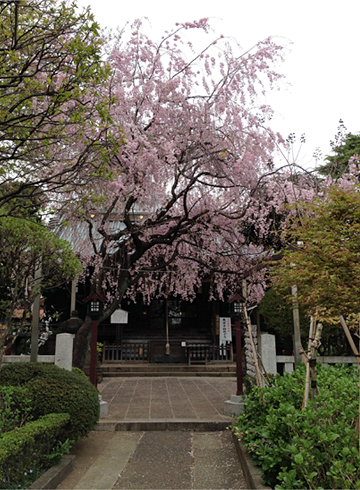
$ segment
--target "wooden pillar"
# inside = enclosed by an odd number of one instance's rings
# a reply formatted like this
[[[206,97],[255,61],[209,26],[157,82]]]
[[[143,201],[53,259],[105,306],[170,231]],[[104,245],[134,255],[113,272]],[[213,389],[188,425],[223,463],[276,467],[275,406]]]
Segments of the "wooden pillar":
[[[91,329],[92,329],[91,338],[91,348],[90,369],[90,381],[96,388],[97,384],[96,372],[97,362],[97,342],[98,324],[98,320],[96,319],[97,320],[92,320],[92,324]]]
[[[237,385],[237,389],[236,396],[244,395],[243,386],[243,380],[242,357],[242,353],[241,330],[241,324],[240,320],[235,320],[235,329],[236,351],[236,363]]]
[[[76,310],[76,293],[77,283],[74,279],[71,283],[71,296],[70,313],[70,317],[72,313],[72,311]]]

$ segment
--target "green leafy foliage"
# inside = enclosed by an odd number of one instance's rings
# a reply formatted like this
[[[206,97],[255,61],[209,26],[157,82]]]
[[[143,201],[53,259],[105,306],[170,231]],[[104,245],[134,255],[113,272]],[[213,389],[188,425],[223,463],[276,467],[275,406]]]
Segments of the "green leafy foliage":
[[[76,372],[70,372],[53,365],[44,365],[37,363],[28,363],[24,365],[11,364],[3,366],[0,381],[2,386],[25,386],[31,398],[31,415],[36,419],[43,415],[51,413],[67,413],[71,416],[65,432],[66,437],[74,441],[89,434],[99,417],[99,406],[98,391],[84,376]]]
[[[0,488],[9,488],[15,481],[18,487],[25,481],[28,481],[28,475],[46,469],[52,465],[52,461],[47,456],[51,454],[54,450],[54,446],[58,446],[57,441],[65,441],[65,428],[70,418],[68,414],[64,413],[52,413],[42,417],[35,421],[30,422],[23,426],[6,433],[0,440]]]
[[[293,315],[292,304],[288,301],[289,293],[280,288],[269,288],[266,292],[259,305],[259,311],[262,316],[266,328],[272,333],[274,333],[282,339],[286,339],[293,336]],[[299,310],[300,328],[301,337],[308,338],[309,328],[309,315],[302,309]],[[339,332],[338,326],[323,322],[324,328],[322,338],[327,340],[330,336],[338,334]]]
[[[72,250],[68,242],[60,239],[46,227],[30,220],[3,216],[0,220],[0,321],[5,327],[5,333],[0,339],[0,355],[5,348],[4,344],[5,340],[14,340],[25,322],[35,298],[39,291],[39,286],[35,278],[35,272],[41,261],[41,287],[42,291],[70,281],[81,271],[81,265]],[[15,310],[22,310],[22,319],[14,325],[13,319]]]
[[[28,390],[24,387],[4,386],[0,386],[0,438],[2,433],[7,432],[23,425],[32,418],[31,413],[31,398],[29,395]]]
[[[269,288],[260,302],[259,309],[260,314],[263,316],[266,327],[273,331],[277,334],[282,336],[293,335],[293,315],[291,306],[287,302],[285,296],[282,292],[273,288]],[[305,336],[308,332],[309,326],[309,319],[302,310],[299,312],[300,316],[300,322],[301,334]]]
[[[77,9],[76,3],[63,0],[36,0],[32,1],[0,1],[0,202],[1,206],[0,215],[15,215],[24,207],[32,206],[29,199],[45,206],[57,202],[60,194],[62,202],[70,197],[71,191],[77,186],[83,186],[93,176],[107,176],[111,173],[108,167],[109,147],[119,146],[121,138],[113,139],[109,127],[110,122],[109,107],[113,100],[104,98],[99,87],[110,76],[110,67],[102,59],[104,42],[99,27],[89,9]],[[78,152],[68,151],[68,147],[75,144],[79,146]]]
[[[318,383],[321,395],[317,397],[316,407],[311,403],[305,410],[301,409],[304,389],[305,371],[303,367],[290,375],[276,376],[274,386],[267,388],[254,388],[248,397],[244,412],[235,423],[234,430],[243,441],[255,463],[261,468],[265,483],[277,489],[310,488],[330,488],[334,489],[359,488],[360,482],[360,459],[355,428],[358,411],[359,390],[357,385],[358,369],[350,367],[336,366],[322,367],[318,366]]]
[[[300,306],[314,316],[316,320],[331,323],[338,323],[340,315],[346,316],[352,314],[357,314],[360,310],[360,243],[359,239],[360,225],[360,195],[358,187],[346,190],[337,186],[333,186],[326,197],[321,202],[314,202],[305,206],[301,221],[291,224],[286,231],[288,241],[293,244],[301,243],[293,249],[287,252],[279,263],[272,269],[272,277],[277,290],[288,296],[290,305],[292,299],[289,295],[290,287],[297,284],[297,299]]]
[[[329,175],[336,179],[340,177],[345,173],[349,172],[349,162],[352,157],[357,156],[357,162],[360,155],[360,134],[354,134],[348,133],[345,137],[341,144],[340,144],[334,148],[334,155],[328,156],[325,159],[327,163],[316,170],[323,175]]]
[[[69,453],[70,450],[73,442],[68,439],[67,438],[64,442],[60,441],[57,442],[52,451],[52,452],[44,457],[46,467],[51,467],[59,463],[64,455]]]

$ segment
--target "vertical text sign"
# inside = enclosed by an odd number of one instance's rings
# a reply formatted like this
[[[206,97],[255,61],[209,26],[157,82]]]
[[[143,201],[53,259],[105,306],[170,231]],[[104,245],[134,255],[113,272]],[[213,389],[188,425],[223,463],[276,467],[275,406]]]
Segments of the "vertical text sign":
[[[220,330],[219,341],[219,345],[225,344],[227,342],[231,342],[232,340],[231,325],[231,318],[229,317],[220,317]]]

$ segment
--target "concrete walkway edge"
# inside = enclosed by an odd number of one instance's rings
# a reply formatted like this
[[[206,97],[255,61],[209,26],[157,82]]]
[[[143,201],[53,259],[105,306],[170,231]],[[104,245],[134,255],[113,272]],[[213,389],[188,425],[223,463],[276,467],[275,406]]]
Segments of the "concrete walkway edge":
[[[271,490],[271,487],[267,486],[262,483],[262,475],[261,471],[253,462],[247,450],[233,431],[232,435],[242,469],[249,489],[262,490]]]
[[[228,429],[227,428],[232,424],[227,421],[207,421],[191,420],[187,419],[183,420],[179,419],[173,420],[158,420],[154,419],[152,420],[135,420],[133,421],[129,420],[125,421],[99,421],[96,425],[93,430],[98,431],[107,431],[111,432],[122,431],[183,431],[204,432],[221,431]]]
[[[54,489],[67,477],[74,468],[76,456],[72,455],[65,455],[59,463],[48,470],[29,487],[29,490]]]

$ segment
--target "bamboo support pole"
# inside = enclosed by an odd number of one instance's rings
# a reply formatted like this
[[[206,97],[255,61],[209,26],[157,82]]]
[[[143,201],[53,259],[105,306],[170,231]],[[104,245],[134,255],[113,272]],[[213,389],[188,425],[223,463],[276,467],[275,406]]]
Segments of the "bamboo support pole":
[[[340,321],[347,338],[354,354],[356,357],[359,366],[360,368],[360,359],[359,355],[360,345],[360,324],[359,327],[359,350],[357,349],[350,332],[345,320],[341,314],[340,319]],[[360,397],[359,399],[359,416],[357,424],[357,429],[359,440],[359,455],[360,453]],[[359,372],[359,389],[360,387],[360,370]]]
[[[310,378],[310,370],[309,357],[311,345],[311,342],[313,338],[314,326],[314,319],[315,318],[311,317],[309,330],[308,349],[308,356],[306,362],[306,374],[305,387],[303,403],[303,408],[307,407],[308,403],[309,394]]]
[[[323,326],[320,322],[314,330],[315,332],[315,338],[311,341],[311,345],[309,359],[310,370],[311,392],[311,398],[314,402],[318,393],[316,375],[317,377],[316,368],[316,358],[318,349],[321,343],[321,339]]]
[[[301,365],[301,358],[305,363],[303,355],[303,349],[301,343],[300,323],[299,314],[299,310],[298,303],[296,299],[297,295],[297,286],[295,285],[291,287],[291,291],[293,298],[293,311],[294,345],[294,354],[295,366]]]
[[[352,338],[351,334],[343,316],[341,314],[340,319],[340,321],[345,333],[351,347],[359,365],[360,368],[360,359],[359,352]]]

